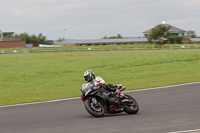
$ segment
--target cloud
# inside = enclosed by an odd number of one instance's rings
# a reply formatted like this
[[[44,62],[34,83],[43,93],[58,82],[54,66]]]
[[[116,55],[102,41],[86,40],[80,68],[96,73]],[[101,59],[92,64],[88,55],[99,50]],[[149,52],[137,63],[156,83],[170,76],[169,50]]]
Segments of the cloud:
[[[26,32],[32,34],[37,34],[42,33],[47,36],[48,39],[57,39],[63,36],[63,29],[68,29],[65,32],[66,38],[72,39],[75,38],[81,39],[82,38],[101,38],[106,35],[109,36],[115,35],[119,33],[123,36],[142,36],[142,32],[147,30],[151,28],[165,20],[170,24],[185,30],[191,29],[195,30],[197,34],[200,34],[200,28],[198,22],[200,21],[199,14],[200,10],[198,6],[200,2],[199,0],[169,0],[167,1],[155,0],[94,0],[42,0],[38,1],[34,0],[0,0],[1,3],[5,3],[0,5],[0,17],[3,18],[0,22],[0,28],[4,31],[12,31],[19,33]]]

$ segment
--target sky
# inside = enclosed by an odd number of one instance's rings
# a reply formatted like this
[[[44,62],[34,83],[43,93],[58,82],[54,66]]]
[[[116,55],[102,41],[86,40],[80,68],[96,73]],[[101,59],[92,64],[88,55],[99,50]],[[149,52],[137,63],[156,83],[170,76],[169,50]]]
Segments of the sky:
[[[14,32],[18,34],[26,32],[31,35],[33,34],[37,35],[41,32],[49,40],[56,40],[60,38],[71,39],[99,39],[105,36],[115,36],[120,33],[124,37],[143,37],[142,32],[146,31],[161,23],[164,19],[166,23],[187,31],[190,30],[194,30],[199,37],[200,35],[200,0],[0,0],[0,30],[4,32]]]

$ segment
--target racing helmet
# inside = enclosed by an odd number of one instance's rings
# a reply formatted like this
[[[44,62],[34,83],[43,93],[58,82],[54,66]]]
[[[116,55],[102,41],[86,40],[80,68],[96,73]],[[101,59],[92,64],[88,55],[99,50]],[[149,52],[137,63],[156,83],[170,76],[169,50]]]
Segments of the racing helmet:
[[[86,82],[91,82],[94,78],[95,80],[95,75],[93,71],[92,70],[88,70],[84,72],[84,78]]]

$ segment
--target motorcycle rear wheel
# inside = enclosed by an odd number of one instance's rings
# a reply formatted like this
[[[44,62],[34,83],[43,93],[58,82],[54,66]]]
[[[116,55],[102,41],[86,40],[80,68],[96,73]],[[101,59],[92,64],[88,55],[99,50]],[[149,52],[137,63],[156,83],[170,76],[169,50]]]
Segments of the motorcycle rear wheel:
[[[132,97],[128,95],[125,95],[125,97],[133,102],[134,103],[130,104],[124,105],[124,111],[129,114],[136,114],[139,110],[139,106],[136,100]]]
[[[95,117],[103,117],[105,113],[105,110],[102,104],[102,103],[97,100],[96,99],[97,103],[96,104],[91,100],[93,99],[86,99],[84,103],[85,108],[89,114],[90,114]]]

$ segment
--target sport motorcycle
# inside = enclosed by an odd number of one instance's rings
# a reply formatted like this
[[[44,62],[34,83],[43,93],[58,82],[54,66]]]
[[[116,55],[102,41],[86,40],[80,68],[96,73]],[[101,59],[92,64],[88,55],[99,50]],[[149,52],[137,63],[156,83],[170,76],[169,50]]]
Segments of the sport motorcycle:
[[[139,106],[137,102],[134,98],[129,95],[122,93],[123,90],[125,90],[125,86],[124,88],[123,85],[116,85],[116,90],[115,92],[111,92],[105,89],[105,85],[102,85],[98,87],[94,86],[94,84],[90,83],[83,83],[82,86],[81,92],[82,92],[81,96],[84,106],[88,113],[95,117],[101,117],[105,115],[105,113],[109,114],[125,112],[129,114],[136,114],[139,110]]]

